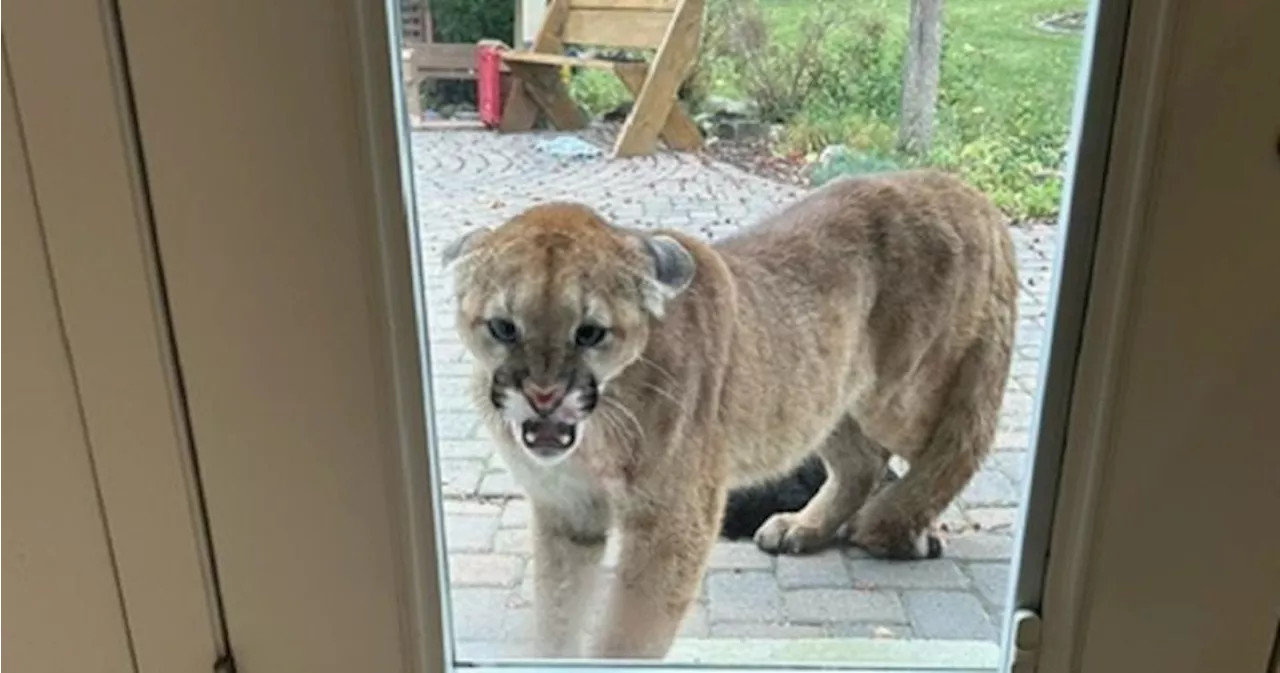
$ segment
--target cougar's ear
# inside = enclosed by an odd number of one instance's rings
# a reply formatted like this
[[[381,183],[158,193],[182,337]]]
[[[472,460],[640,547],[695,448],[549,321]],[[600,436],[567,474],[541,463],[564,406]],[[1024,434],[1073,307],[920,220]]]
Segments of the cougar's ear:
[[[473,251],[476,244],[480,242],[490,231],[486,226],[476,230],[465,233],[447,245],[442,253],[441,260],[444,267],[448,268],[461,258]]]
[[[645,248],[653,263],[653,275],[645,290],[645,303],[648,310],[656,316],[661,316],[666,301],[687,289],[694,279],[696,272],[696,261],[691,252],[675,238],[664,235],[654,235],[643,238]]]

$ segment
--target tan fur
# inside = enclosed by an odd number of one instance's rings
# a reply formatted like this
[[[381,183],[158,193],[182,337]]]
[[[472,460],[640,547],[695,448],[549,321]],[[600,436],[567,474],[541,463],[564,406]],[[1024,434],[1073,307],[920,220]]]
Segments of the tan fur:
[[[976,471],[994,436],[1014,335],[1017,284],[1013,250],[1002,217],[984,196],[949,176],[928,170],[833,182],[750,229],[712,246],[678,232],[660,232],[686,250],[696,268],[688,288],[662,287],[653,275],[663,269],[643,244],[658,232],[616,229],[583,205],[559,203],[531,208],[500,228],[461,239],[445,256],[456,263],[460,334],[477,359],[477,405],[486,411],[502,454],[534,504],[538,646],[544,656],[577,656],[600,553],[610,531],[622,536],[620,567],[591,656],[659,657],[665,654],[691,601],[719,527],[726,489],[781,473],[815,451],[825,460],[830,478],[802,512],[777,514],[756,533],[757,544],[769,552],[801,553],[821,548],[843,534],[880,557],[917,558],[927,554],[924,533]],[[547,467],[530,458],[491,399],[513,370],[540,384],[590,371],[602,385],[598,406],[586,416],[581,442],[564,461]],[[567,343],[579,323],[602,316],[614,331],[600,349],[576,349]],[[514,318],[530,341],[516,348],[495,343],[484,326],[495,311]],[[911,465],[905,477],[869,496],[889,454],[901,455]]]

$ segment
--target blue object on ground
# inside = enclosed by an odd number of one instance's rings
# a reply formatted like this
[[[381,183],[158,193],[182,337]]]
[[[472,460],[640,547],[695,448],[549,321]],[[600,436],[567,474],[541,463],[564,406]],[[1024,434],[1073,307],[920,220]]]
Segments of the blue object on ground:
[[[538,151],[547,153],[562,159],[589,158],[599,157],[602,153],[600,148],[578,137],[570,135],[565,135],[538,140],[535,146]]]

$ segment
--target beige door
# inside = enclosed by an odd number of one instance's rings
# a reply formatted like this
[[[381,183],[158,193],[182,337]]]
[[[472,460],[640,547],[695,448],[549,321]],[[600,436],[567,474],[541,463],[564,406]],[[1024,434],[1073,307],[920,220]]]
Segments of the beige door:
[[[134,665],[115,572],[75,387],[72,364],[63,340],[63,331],[16,110],[6,56],[3,93],[4,213],[3,301],[8,322],[5,332],[4,425],[5,453],[3,503],[5,511],[3,573],[6,581],[3,665],[10,670],[48,671],[71,670],[133,671]],[[66,642],[78,643],[78,648],[65,648]]]
[[[4,238],[7,376],[4,381],[6,432],[4,575],[7,584],[4,665],[14,671],[208,671],[226,649],[194,463],[189,443],[179,374],[173,354],[121,52],[114,33],[115,14],[107,4],[78,3],[11,3],[4,26]]]

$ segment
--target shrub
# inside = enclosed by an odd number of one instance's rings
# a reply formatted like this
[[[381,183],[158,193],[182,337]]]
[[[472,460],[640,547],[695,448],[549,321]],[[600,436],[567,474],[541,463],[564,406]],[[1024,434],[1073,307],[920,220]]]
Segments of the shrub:
[[[808,100],[819,93],[824,79],[823,42],[831,43],[834,23],[830,4],[824,0],[813,3],[815,11],[803,17],[796,40],[779,40],[756,0],[720,0],[710,3],[704,36],[704,57],[713,60],[730,84],[757,104],[763,117],[768,121],[785,122],[797,114]]]
[[[893,159],[871,153],[860,152],[839,144],[827,149],[815,164],[809,179],[814,186],[820,186],[838,177],[850,175],[862,175],[894,170],[900,167]]]
[[[514,34],[514,8],[510,0],[431,0],[431,9],[435,40],[450,43],[473,43],[483,39],[496,39],[510,43]]]
[[[729,89],[756,102],[765,120],[789,124],[785,150],[805,152],[818,151],[828,144],[844,142],[856,134],[850,124],[869,122],[880,127],[896,118],[901,86],[901,47],[890,42],[884,23],[873,21],[851,21],[846,17],[838,17],[833,2],[817,0],[791,33],[784,33],[770,23],[756,0],[720,0],[710,3],[701,69],[710,72],[717,88]]]
[[[630,94],[617,76],[610,72],[584,68],[573,74],[569,84],[569,93],[573,99],[587,109],[590,114],[598,116],[609,112],[631,99]]]

